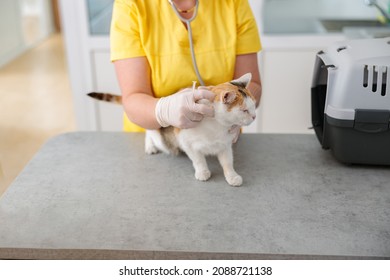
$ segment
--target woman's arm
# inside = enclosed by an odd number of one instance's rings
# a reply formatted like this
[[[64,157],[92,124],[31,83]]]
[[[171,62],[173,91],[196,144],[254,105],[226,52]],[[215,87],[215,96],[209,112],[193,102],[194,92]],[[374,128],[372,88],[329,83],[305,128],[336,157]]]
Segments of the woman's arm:
[[[118,79],[122,94],[122,101],[126,114],[130,121],[146,129],[157,129],[161,127],[170,125],[181,128],[188,128],[196,126],[198,122],[202,120],[204,116],[213,116],[214,110],[212,106],[195,103],[201,99],[206,99],[213,100],[215,96],[212,92],[205,90],[189,90],[158,99],[154,97],[151,85],[150,70],[148,62],[145,57],[128,58],[114,62]]]
[[[256,100],[256,107],[258,106],[261,98],[262,91],[260,75],[259,70],[257,57],[257,53],[250,53],[252,54],[236,55],[236,61],[234,75],[234,79],[238,78],[245,74],[249,72],[252,73],[252,79],[250,84],[248,88],[254,96]]]
[[[151,86],[149,65],[146,57],[136,57],[115,61],[114,63],[117,77],[122,94],[122,101],[125,112],[129,119],[130,120],[138,125],[147,129],[158,129],[160,126],[155,117],[155,109],[158,99],[154,98]]]

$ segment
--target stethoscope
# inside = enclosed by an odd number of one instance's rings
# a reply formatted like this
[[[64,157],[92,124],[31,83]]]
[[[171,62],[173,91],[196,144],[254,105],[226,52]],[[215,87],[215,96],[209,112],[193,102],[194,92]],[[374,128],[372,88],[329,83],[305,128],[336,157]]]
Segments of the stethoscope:
[[[205,85],[199,72],[199,71],[196,60],[193,43],[192,34],[191,24],[190,23],[196,18],[199,4],[199,0],[196,0],[196,1],[193,14],[191,18],[189,19],[184,18],[181,16],[179,11],[175,5],[172,0],[168,0],[168,1],[171,5],[174,11],[180,20],[186,23],[187,27],[191,54],[193,66],[198,80],[201,85],[205,87]]]

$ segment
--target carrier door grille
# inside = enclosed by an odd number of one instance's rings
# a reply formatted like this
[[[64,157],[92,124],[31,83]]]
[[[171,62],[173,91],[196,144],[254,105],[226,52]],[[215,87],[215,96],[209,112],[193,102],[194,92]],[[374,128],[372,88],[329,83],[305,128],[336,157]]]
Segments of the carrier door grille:
[[[389,94],[390,75],[389,70],[390,72],[390,67],[388,66],[368,65],[364,65],[363,72],[363,87],[367,89],[370,93],[380,94],[381,96],[385,96]]]

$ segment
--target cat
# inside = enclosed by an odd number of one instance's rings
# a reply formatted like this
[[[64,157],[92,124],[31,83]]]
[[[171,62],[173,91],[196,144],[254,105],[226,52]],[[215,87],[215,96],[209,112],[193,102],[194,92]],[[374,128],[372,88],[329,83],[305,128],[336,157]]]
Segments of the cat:
[[[222,166],[225,178],[228,184],[232,186],[241,186],[243,182],[242,177],[234,170],[232,145],[235,135],[229,132],[233,126],[246,126],[253,122],[256,116],[256,111],[255,98],[248,89],[251,78],[251,73],[248,73],[235,80],[214,86],[208,86],[207,89],[215,93],[215,98],[213,102],[204,99],[197,102],[207,104],[214,106],[214,117],[205,117],[196,127],[187,129],[181,129],[173,127],[161,128],[157,130],[147,130],[145,137],[145,150],[146,154],[154,154],[160,152],[176,155],[181,151],[185,152],[192,162],[195,172],[195,179],[202,181],[206,181],[212,176],[207,164],[206,156],[210,155],[217,156],[219,162]],[[110,94],[94,93],[87,94],[95,99],[107,101],[113,103],[121,103],[120,96]]]

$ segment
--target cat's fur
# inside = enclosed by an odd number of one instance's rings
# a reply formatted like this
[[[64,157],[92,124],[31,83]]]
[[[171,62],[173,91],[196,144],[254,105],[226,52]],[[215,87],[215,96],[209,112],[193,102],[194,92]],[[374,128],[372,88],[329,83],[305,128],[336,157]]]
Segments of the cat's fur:
[[[184,151],[191,160],[195,171],[195,176],[197,180],[205,181],[209,179],[211,174],[206,161],[206,156],[211,155],[217,156],[220,163],[223,169],[226,181],[233,186],[240,186],[243,181],[242,177],[234,170],[233,162],[232,143],[235,135],[228,131],[234,126],[245,126],[250,124],[255,118],[255,100],[253,96],[247,88],[251,79],[251,74],[249,73],[236,80],[218,85],[208,87],[208,89],[216,94],[214,101],[202,100],[201,103],[213,105],[215,113],[214,117],[205,117],[196,127],[188,129],[181,129],[172,127],[162,128],[158,130],[147,130],[145,141],[145,153],[150,154],[161,152],[177,155],[180,151]],[[116,96],[102,96],[98,93],[88,94],[97,99],[117,103],[121,103]]]

